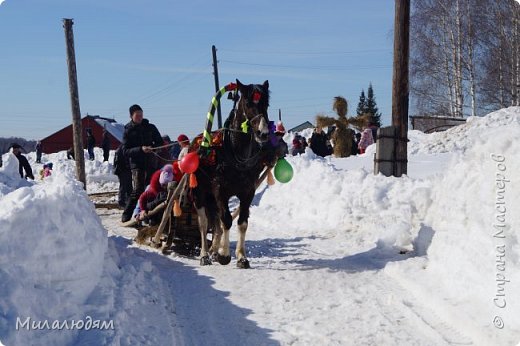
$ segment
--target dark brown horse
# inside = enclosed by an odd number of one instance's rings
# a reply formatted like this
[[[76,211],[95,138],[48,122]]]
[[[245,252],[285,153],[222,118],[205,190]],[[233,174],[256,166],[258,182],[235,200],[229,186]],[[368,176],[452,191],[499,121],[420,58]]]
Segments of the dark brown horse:
[[[245,240],[246,231],[248,226],[249,211],[255,192],[255,185],[262,171],[266,165],[266,152],[263,148],[269,138],[268,117],[267,111],[269,104],[269,83],[244,85],[237,80],[237,92],[235,106],[225,124],[223,144],[216,151],[216,165],[201,165],[196,173],[198,185],[193,191],[194,200],[197,211],[201,236],[201,265],[207,265],[212,263],[210,255],[221,264],[227,264],[231,261],[229,233],[232,223],[232,218],[228,204],[231,197],[236,196],[240,201],[239,205],[238,228],[239,234],[236,250],[237,264],[238,268],[249,268],[249,262],[246,257]],[[206,237],[208,226],[214,230],[212,245],[208,251]]]

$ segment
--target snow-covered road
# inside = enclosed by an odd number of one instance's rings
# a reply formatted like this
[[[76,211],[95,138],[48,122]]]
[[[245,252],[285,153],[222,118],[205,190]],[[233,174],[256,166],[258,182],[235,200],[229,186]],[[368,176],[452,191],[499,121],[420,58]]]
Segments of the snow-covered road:
[[[156,286],[156,292],[134,290],[128,297],[124,296],[132,288],[121,286],[122,302],[131,306],[117,308],[118,315],[113,318],[123,322],[128,319],[142,328],[126,330],[128,339],[147,344],[155,344],[165,342],[162,338],[171,338],[172,344],[197,345],[210,343],[218,345],[307,345],[316,344],[341,345],[415,345],[473,344],[473,340],[441,318],[384,270],[386,264],[410,259],[416,253],[400,254],[397,248],[372,247],[353,253],[331,238],[317,236],[293,237],[266,237],[249,232],[248,250],[253,269],[240,271],[231,263],[228,267],[217,264],[201,268],[197,259],[173,255],[167,256],[146,246],[130,245],[131,238],[137,233],[132,229],[119,227],[118,222],[120,213],[106,210],[99,210],[102,222],[109,231],[113,251],[117,251],[120,267],[129,273],[128,280],[136,281],[135,272],[157,282],[153,285],[147,284],[148,290]],[[343,251],[346,256],[338,257],[332,253]]]

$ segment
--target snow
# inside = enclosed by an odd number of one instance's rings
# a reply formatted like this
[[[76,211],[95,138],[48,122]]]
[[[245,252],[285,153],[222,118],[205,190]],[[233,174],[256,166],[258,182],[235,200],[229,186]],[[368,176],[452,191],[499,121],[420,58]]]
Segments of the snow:
[[[239,270],[232,264],[200,267],[197,259],[163,255],[157,250],[131,243],[136,230],[119,226],[120,210],[95,209],[81,185],[74,180],[74,166],[64,152],[44,156],[41,163],[54,162],[53,176],[30,183],[19,178],[16,158],[6,153],[0,173],[0,326],[0,341],[7,345],[46,344],[129,344],[304,345],[312,344],[343,345],[449,345],[517,345],[520,339],[520,286],[519,203],[520,197],[519,164],[520,108],[512,106],[443,132],[428,135],[410,130],[408,176],[397,178],[373,174],[373,145],[362,155],[344,159],[316,157],[309,148],[304,154],[287,158],[296,173],[290,183],[259,187],[252,206],[246,244],[252,270]],[[33,321],[87,319],[115,322],[113,330],[15,330],[16,320],[30,316]],[[87,193],[117,190],[117,178],[111,174],[113,153],[108,162],[102,162],[101,150],[96,148],[96,161],[86,161]],[[37,176],[40,166],[34,163],[35,153],[26,154]],[[231,231],[232,248],[236,243],[236,226]]]

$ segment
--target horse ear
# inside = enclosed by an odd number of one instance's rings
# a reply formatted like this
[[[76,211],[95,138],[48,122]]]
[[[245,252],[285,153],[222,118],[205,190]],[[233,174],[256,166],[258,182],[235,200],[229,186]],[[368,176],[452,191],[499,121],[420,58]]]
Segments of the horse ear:
[[[236,82],[238,90],[239,90],[243,89],[244,85],[237,79],[236,78]]]
[[[267,79],[265,82],[264,80],[263,86],[265,90],[268,90],[269,88],[269,83]]]

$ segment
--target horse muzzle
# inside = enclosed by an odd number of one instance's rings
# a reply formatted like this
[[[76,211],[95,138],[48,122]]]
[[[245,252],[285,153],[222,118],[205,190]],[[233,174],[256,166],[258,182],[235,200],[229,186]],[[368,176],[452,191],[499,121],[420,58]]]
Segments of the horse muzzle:
[[[268,141],[269,137],[268,132],[265,133],[261,131],[255,131],[255,139],[258,143],[262,144]]]
[[[267,142],[269,138],[269,130],[268,125],[264,118],[263,117],[260,121],[258,128],[255,132],[255,138],[257,142],[261,144]]]

